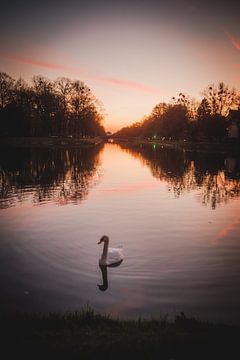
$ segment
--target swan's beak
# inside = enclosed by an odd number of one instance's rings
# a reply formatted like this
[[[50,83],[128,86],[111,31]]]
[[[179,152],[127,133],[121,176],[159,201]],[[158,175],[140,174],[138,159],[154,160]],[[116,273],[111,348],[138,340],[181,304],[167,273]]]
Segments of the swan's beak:
[[[102,236],[97,244],[102,244],[100,243],[104,242],[105,238],[106,237]]]

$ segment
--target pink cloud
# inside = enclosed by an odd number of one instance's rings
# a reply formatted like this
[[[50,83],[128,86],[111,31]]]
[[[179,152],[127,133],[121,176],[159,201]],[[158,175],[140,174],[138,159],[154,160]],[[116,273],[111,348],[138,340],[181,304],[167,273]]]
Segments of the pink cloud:
[[[155,93],[160,93],[160,90],[156,88],[147,86],[140,83],[135,82],[126,80],[122,80],[114,78],[104,77],[97,77],[98,80],[103,82],[112,84],[125,86],[131,88],[142,91],[146,92]]]
[[[20,55],[1,53],[0,52],[0,57],[22,64],[28,64],[35,67],[42,68],[46,68],[52,70],[60,70],[66,73],[76,74],[81,75],[85,75],[86,73],[82,70],[78,68],[74,68],[70,67],[64,65],[51,63],[27,57],[24,57]]]
[[[238,50],[240,50],[240,39],[238,38],[237,38],[230,33],[228,32],[226,32],[227,35],[230,41],[234,47]]]
[[[92,80],[103,83],[107,85],[112,85],[123,86],[132,89],[144,92],[150,93],[161,94],[160,89],[154,87],[150,87],[140,83],[132,81],[127,80],[108,77],[101,76],[87,72],[79,68],[69,67],[64,65],[53,63],[46,62],[41,60],[37,60],[32,58],[20,56],[21,55],[12,54],[0,53],[0,57],[22,64],[28,64],[35,67],[48,69],[56,71],[60,70],[61,71],[68,74],[72,74],[85,77]]]

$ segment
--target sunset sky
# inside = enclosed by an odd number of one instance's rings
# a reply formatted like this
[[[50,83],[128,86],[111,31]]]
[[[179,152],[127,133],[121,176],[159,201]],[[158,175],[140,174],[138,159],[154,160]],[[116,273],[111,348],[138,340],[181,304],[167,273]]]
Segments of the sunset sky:
[[[203,89],[209,84],[223,81],[231,87],[240,88],[240,2],[231,0],[222,2],[192,1],[182,0],[154,1],[150,0],[146,1],[108,1],[83,1],[63,0],[46,2],[33,0],[15,1],[1,3],[0,24],[0,69],[17,79],[20,75],[29,82],[33,75],[41,74],[51,79],[63,76],[84,81],[103,104],[106,112],[104,124],[107,130],[114,131],[124,126],[140,120],[151,111],[156,104],[162,101],[167,101],[180,92],[199,98]]]

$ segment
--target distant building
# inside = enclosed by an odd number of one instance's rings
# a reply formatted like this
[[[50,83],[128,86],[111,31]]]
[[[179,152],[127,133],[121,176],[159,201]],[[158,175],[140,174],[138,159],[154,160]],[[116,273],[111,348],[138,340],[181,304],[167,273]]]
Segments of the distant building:
[[[108,137],[112,137],[112,132],[108,131],[106,133],[107,138]]]
[[[236,123],[233,123],[229,125],[228,128],[228,136],[229,138],[233,138],[238,139],[239,137],[239,131],[238,127]]]
[[[228,136],[229,138],[238,140],[240,137],[240,110],[231,110],[230,109],[229,114],[227,117],[228,127],[227,126]]]

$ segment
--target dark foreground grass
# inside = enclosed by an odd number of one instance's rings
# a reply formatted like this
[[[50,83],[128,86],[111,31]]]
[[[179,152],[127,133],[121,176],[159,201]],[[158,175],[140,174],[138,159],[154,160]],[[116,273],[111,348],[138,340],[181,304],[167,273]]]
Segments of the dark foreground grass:
[[[131,320],[124,321],[111,319],[110,317],[98,314],[88,307],[79,312],[71,313],[42,315],[38,314],[22,314],[1,318],[1,349],[2,359],[60,359],[129,359],[233,359],[240,359],[240,327],[234,326],[208,323],[186,316],[182,313],[176,316],[174,320],[170,320],[166,317],[158,319],[146,320],[140,319],[135,321]]]

